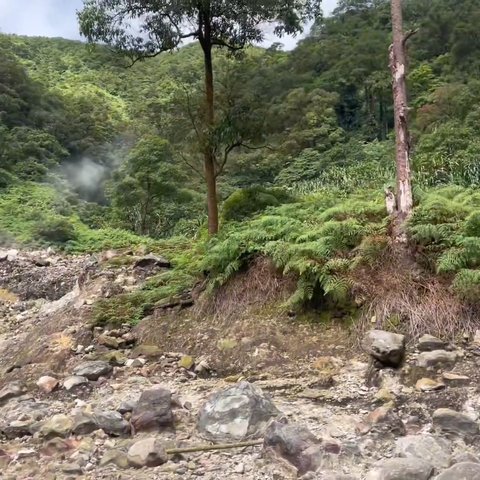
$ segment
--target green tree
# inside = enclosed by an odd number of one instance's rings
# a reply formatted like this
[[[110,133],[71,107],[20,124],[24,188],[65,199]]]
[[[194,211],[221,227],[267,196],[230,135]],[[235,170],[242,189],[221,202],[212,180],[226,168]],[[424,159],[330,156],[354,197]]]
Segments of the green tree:
[[[114,212],[124,227],[134,230],[137,234],[156,236],[164,236],[169,233],[179,219],[186,216],[184,206],[192,202],[193,193],[180,187],[185,178],[179,166],[175,163],[170,146],[167,141],[156,137],[147,137],[139,141],[131,151],[126,163],[115,173],[110,186],[110,195]]]
[[[134,61],[140,58],[151,57],[176,48],[186,39],[196,39],[202,48],[205,73],[205,104],[204,121],[207,133],[202,146],[204,157],[204,174],[207,187],[208,221],[209,234],[215,234],[218,230],[218,212],[216,184],[218,164],[223,161],[217,158],[214,140],[209,133],[215,128],[215,99],[213,69],[213,55],[214,47],[224,47],[231,51],[242,49],[245,45],[263,40],[263,25],[267,22],[276,22],[275,32],[280,36],[285,33],[293,34],[302,30],[305,21],[320,13],[320,0],[271,0],[260,2],[255,0],[226,2],[222,0],[171,1],[119,0],[85,0],[83,9],[79,14],[81,32],[91,41],[103,42],[131,55]],[[132,22],[137,25],[137,29],[131,29]]]

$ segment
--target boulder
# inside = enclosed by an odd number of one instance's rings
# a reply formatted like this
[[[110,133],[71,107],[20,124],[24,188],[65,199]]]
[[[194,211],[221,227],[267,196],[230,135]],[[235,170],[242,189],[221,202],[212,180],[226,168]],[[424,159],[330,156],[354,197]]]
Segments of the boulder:
[[[458,463],[442,473],[435,480],[480,480],[480,464],[471,462],[465,462],[461,463]]]
[[[395,458],[379,461],[367,475],[366,480],[429,480],[433,474],[433,467],[429,463],[417,458],[412,457],[410,458]]]
[[[433,414],[433,424],[438,430],[450,433],[454,433],[468,437],[477,435],[479,432],[479,426],[470,416],[447,408],[442,408],[436,410]]]
[[[118,349],[125,342],[120,342],[117,338],[104,334],[103,334],[98,337],[97,338],[97,343],[112,349]]]
[[[78,386],[88,384],[88,380],[86,377],[82,376],[70,376],[66,378],[65,378],[63,382],[63,387],[68,391],[73,389]]]
[[[40,434],[46,438],[60,437],[64,438],[70,435],[73,427],[73,420],[69,416],[61,414],[53,416],[42,425],[40,429]]]
[[[429,435],[410,435],[400,438],[396,442],[396,454],[399,456],[408,458],[412,457],[422,459],[438,469],[447,468],[450,464],[450,455],[451,445],[449,441],[443,438],[439,438]]]
[[[75,375],[85,377],[89,380],[98,380],[102,376],[107,376],[111,374],[114,368],[107,362],[98,360],[96,361],[90,361],[84,362],[75,367],[74,372]]]
[[[132,412],[131,423],[133,432],[144,431],[158,430],[164,427],[173,426],[174,420],[172,409],[172,403],[171,392],[163,387],[145,391],[141,395],[139,400],[134,407]]]
[[[126,434],[130,432],[130,427],[129,423],[125,420],[119,412],[113,411],[104,411],[94,410],[94,417],[99,428],[100,428],[106,433],[113,436],[121,436]]]
[[[168,457],[160,441],[155,438],[147,438],[136,442],[129,448],[127,458],[129,465],[136,468],[149,467],[155,467],[163,464],[168,461]]]
[[[270,451],[283,458],[296,467],[300,476],[310,471],[314,472],[321,466],[323,454],[321,442],[307,427],[302,425],[288,424],[285,419],[272,422],[266,431],[264,439],[264,450]]]
[[[383,365],[393,367],[399,367],[403,361],[405,353],[405,339],[404,335],[394,333],[380,330],[372,330],[364,337],[362,344],[364,350]]]
[[[201,436],[211,441],[237,441],[249,438],[257,438],[263,435],[269,422],[280,413],[273,403],[271,399],[258,388],[247,382],[242,382],[225,390],[214,393],[202,407],[199,414],[198,427]]]
[[[73,417],[73,423],[72,432],[77,435],[87,435],[99,429],[100,428],[96,420],[92,414],[88,412],[84,411],[77,411]]]
[[[438,350],[443,350],[446,346],[444,342],[436,337],[428,334],[424,334],[418,341],[418,345],[417,346],[420,351],[423,352]]]
[[[457,357],[456,352],[450,352],[443,350],[433,350],[435,351],[423,352],[418,356],[417,363],[418,367],[425,368],[439,368],[450,367],[454,365],[456,361]]]

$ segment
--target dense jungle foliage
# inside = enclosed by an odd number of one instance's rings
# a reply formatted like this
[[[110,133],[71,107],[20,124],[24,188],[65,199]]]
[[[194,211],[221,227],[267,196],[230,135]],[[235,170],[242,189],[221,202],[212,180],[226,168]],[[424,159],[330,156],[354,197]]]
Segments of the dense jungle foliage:
[[[213,285],[222,284],[254,255],[268,255],[278,267],[299,277],[299,287],[290,302],[295,305],[309,299],[318,285],[333,298],[344,298],[349,292],[348,272],[388,247],[388,227],[382,189],[394,183],[394,151],[391,82],[387,56],[392,33],[388,0],[342,0],[332,16],[317,22],[293,51],[284,51],[278,43],[267,49],[251,48],[232,56],[218,51],[215,57],[216,107],[218,114],[217,136],[240,132],[247,145],[232,151],[218,185],[222,227],[218,238],[205,238],[205,196],[195,132],[203,105],[202,57],[197,45],[188,45],[175,52],[133,64],[105,48],[59,39],[0,35],[0,242],[56,243],[72,253],[144,244],[169,252],[175,260],[174,281],[170,272],[146,287],[125,315],[142,316],[135,308],[184,290],[202,272],[208,272]],[[423,254],[431,271],[450,277],[453,289],[467,301],[477,301],[480,295],[480,142],[477,131],[480,120],[480,7],[475,0],[407,0],[405,26],[419,31],[408,42],[413,162],[416,210],[408,226],[412,247]]]

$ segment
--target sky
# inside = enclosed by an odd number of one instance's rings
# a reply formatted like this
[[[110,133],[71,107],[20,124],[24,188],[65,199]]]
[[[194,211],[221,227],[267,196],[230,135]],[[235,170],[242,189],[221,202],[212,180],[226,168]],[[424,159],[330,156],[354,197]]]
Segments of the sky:
[[[72,39],[80,39],[76,16],[76,12],[83,4],[82,0],[0,0],[0,32],[34,36],[61,37]],[[323,0],[323,9],[326,14],[330,13],[336,6],[337,0]],[[288,48],[293,48],[299,37],[295,38],[282,38],[281,42]],[[267,35],[266,44],[279,40],[272,35]]]

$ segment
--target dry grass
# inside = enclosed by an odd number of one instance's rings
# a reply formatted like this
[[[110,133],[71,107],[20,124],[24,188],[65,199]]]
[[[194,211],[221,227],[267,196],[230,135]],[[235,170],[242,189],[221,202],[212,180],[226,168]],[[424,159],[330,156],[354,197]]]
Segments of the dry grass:
[[[363,331],[373,327],[397,331],[407,334],[411,341],[426,333],[432,334],[448,340],[453,340],[464,333],[474,331],[480,327],[480,318],[475,318],[474,311],[459,300],[442,280],[420,269],[406,252],[390,249],[388,253],[375,268],[367,269],[357,273],[354,280],[356,297],[364,299],[364,310],[360,321],[356,327],[358,331],[358,337],[362,338]]]
[[[296,279],[292,276],[284,276],[275,268],[270,260],[264,257],[260,257],[255,259],[247,270],[238,274],[228,282],[210,295],[204,295],[195,305],[195,315],[201,317],[207,315],[212,316],[221,323],[228,322],[238,316],[239,307],[245,310],[257,309],[274,302],[280,308],[292,294],[296,287]]]

